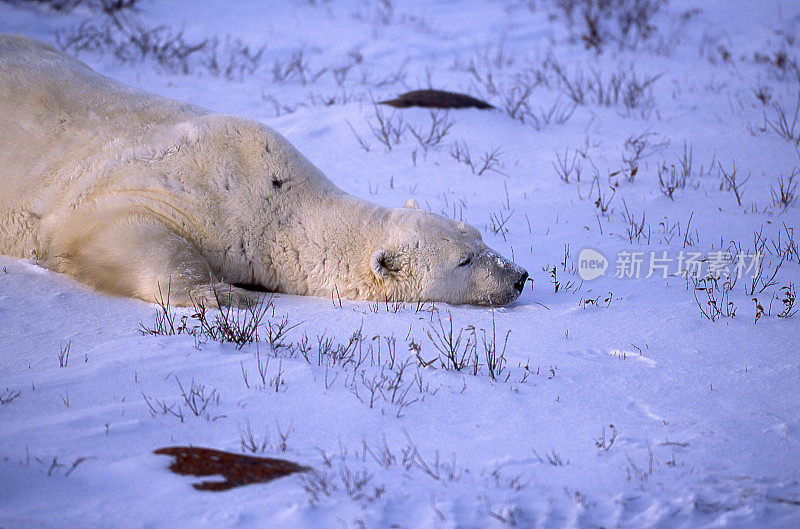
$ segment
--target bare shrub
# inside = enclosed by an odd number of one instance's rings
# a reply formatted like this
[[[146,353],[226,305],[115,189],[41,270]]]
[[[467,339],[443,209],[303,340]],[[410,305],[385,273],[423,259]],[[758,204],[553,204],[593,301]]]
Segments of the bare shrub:
[[[734,317],[736,312],[736,305],[728,298],[735,284],[735,279],[731,278],[724,278],[708,276],[700,279],[692,278],[694,296],[702,316],[713,322],[722,317]],[[698,297],[698,292],[703,292],[700,296],[702,300]]]
[[[557,270],[556,265],[551,268],[545,266],[541,268],[544,272],[548,272],[550,277],[550,282],[553,286],[554,290],[554,293],[563,292],[577,291],[578,288],[574,282],[575,281],[567,280],[565,283],[558,279]]]
[[[387,115],[378,104],[374,104],[375,122],[367,120],[370,129],[376,139],[390,151],[394,147],[400,143],[403,134],[407,127],[403,120],[402,116],[393,111]]]
[[[187,392],[182,384],[176,375],[175,378],[181,392],[180,396],[184,404],[195,416],[203,418],[209,421],[214,421],[225,416],[213,416],[209,413],[208,408],[210,404],[219,405],[220,399],[220,395],[215,388],[208,392],[205,387],[206,386],[196,383],[193,378]],[[169,415],[177,418],[182,422],[186,421],[182,406],[177,403],[167,403],[166,401],[157,399],[147,395],[142,392],[142,396],[153,418],[159,415]]]
[[[474,171],[478,176],[482,175],[486,172],[495,172],[501,174],[505,174],[501,169],[502,165],[499,158],[502,152],[499,148],[496,148],[491,151],[484,152],[480,157],[479,165],[476,165]]]
[[[206,307],[199,301],[195,306],[196,311],[192,316],[198,324],[196,335],[216,341],[233,343],[240,349],[245,345],[259,340],[259,325],[273,305],[273,298],[262,298],[245,309],[234,308],[223,303],[220,297],[225,295],[215,289],[214,293],[220,309],[214,312],[213,320],[209,320]]]
[[[62,50],[77,53],[84,51],[113,54],[121,63],[130,64],[151,60],[170,73],[188,74],[201,71],[230,80],[240,80],[246,75],[252,74],[260,67],[265,47],[252,48],[241,41],[228,36],[222,40],[218,37],[196,40],[186,40],[183,30],[176,31],[167,26],[147,27],[125,11],[139,0],[102,0],[103,7],[97,16],[88,18],[71,28],[56,33],[57,44]],[[293,75],[305,84],[306,79],[304,70],[298,70],[297,57],[295,53],[287,64],[288,71],[282,73],[287,77]],[[302,66],[302,52],[299,56]]]
[[[350,120],[345,120],[348,126],[353,133],[357,140],[361,148],[366,152],[370,152],[370,148],[368,143],[364,140],[362,136],[358,134],[358,133],[353,126],[349,121]]]
[[[246,420],[246,430],[243,430],[240,425],[238,428],[240,439],[241,452],[260,453],[265,452],[268,446],[269,436],[268,430],[265,426],[265,431],[262,439],[258,440],[256,435],[253,432],[249,420]]]
[[[561,180],[565,183],[570,183],[570,179],[574,176],[575,182],[580,182],[581,170],[581,162],[578,158],[579,153],[577,149],[571,158],[569,156],[569,150],[565,148],[565,154],[563,160],[556,151],[556,163],[552,163],[553,166],[560,180]]]
[[[159,400],[147,395],[142,392],[142,396],[149,410],[152,417],[156,417],[158,415],[169,415],[178,418],[182,422],[186,421],[182,408],[176,404],[167,404],[166,401]]]
[[[513,84],[509,87],[501,91],[502,107],[505,111],[512,119],[516,119],[524,123],[526,115],[530,115],[530,109],[529,100],[532,95],[537,84],[536,80],[526,75],[517,75],[514,80]]]
[[[497,380],[502,374],[505,369],[506,360],[505,353],[511,332],[510,328],[506,333],[501,346],[498,342],[498,338],[494,313],[492,309],[492,320],[491,335],[488,335],[486,331],[482,329],[482,342],[484,354],[484,361],[489,375],[492,380]]]
[[[643,211],[640,219],[630,212],[624,199],[622,200],[625,209],[622,213],[624,221],[626,225],[626,233],[632,245],[635,239],[638,244],[643,239],[648,245],[650,241],[651,231],[650,227],[646,222],[646,212]],[[645,233],[645,227],[647,230]]]
[[[764,85],[760,85],[752,91],[755,96],[761,103],[765,107],[770,104],[772,99],[773,91],[771,87]]]
[[[614,425],[612,423],[608,426],[610,434],[606,435],[606,426],[603,427],[601,436],[595,439],[595,446],[602,450],[607,452],[614,444],[618,436],[618,432]]]
[[[579,25],[578,32],[586,48],[602,53],[606,44],[613,43],[620,49],[636,49],[640,43],[648,40],[658,31],[653,19],[666,4],[668,0],[557,0],[556,5],[563,13],[569,26]]]
[[[800,245],[794,236],[794,228],[790,227],[783,223],[783,230],[778,232],[777,238],[771,239],[771,244],[774,254],[786,260],[800,263]]]
[[[429,112],[430,124],[426,130],[422,128],[418,129],[410,125],[408,127],[409,131],[426,153],[431,148],[438,146],[442,141],[454,124],[454,121],[449,119],[449,112],[431,109]]]
[[[68,367],[69,358],[71,347],[71,340],[64,346],[60,347],[60,351],[58,355],[59,367]]]
[[[793,77],[800,80],[800,64],[797,57],[790,54],[789,49],[794,46],[795,37],[784,32],[780,31],[776,31],[777,37],[782,37],[783,41],[779,44],[777,48],[767,52],[755,52],[752,57],[756,63],[768,65],[771,73],[779,80],[783,81],[788,78]]]
[[[641,482],[646,482],[653,473],[654,471],[654,459],[652,449],[648,448],[647,470],[645,470],[638,465],[626,452],[625,456],[629,466],[626,467],[627,479],[630,482],[634,477]]]
[[[648,116],[647,112],[653,108],[654,102],[651,87],[662,75],[647,76],[640,78],[633,74],[624,81],[623,88],[622,104],[629,114],[636,110],[644,117]]]
[[[274,310],[273,297],[260,298],[246,309],[233,308],[224,303],[225,292],[215,288],[214,294],[220,307],[219,311],[215,311],[212,319],[206,306],[201,302],[196,302],[192,315],[184,315],[179,318],[170,304],[170,286],[168,285],[166,297],[159,286],[159,296],[156,301],[159,307],[152,326],[140,325],[139,331],[145,335],[174,335],[187,334],[199,339],[207,339],[220,342],[229,342],[235,344],[239,350],[245,345],[259,340],[259,326],[269,310]],[[270,325],[270,343],[274,346],[278,344],[283,334],[292,328],[286,323],[275,328]]]
[[[785,318],[789,318],[795,315],[799,311],[796,307],[797,295],[794,283],[789,283],[789,284],[781,288],[779,298],[784,307],[777,315],[778,317]]]
[[[43,5],[57,11],[70,12],[80,5],[87,5],[90,9],[108,14],[113,14],[128,9],[135,8],[137,3],[141,0],[21,0],[31,3],[35,3]]]
[[[298,50],[293,52],[289,58],[285,61],[275,60],[271,70],[274,82],[279,83],[284,83],[294,81],[298,82],[303,85],[307,84],[309,80],[307,75],[308,65],[303,50]]]
[[[265,47],[264,45],[254,50],[240,40],[227,36],[221,46],[218,37],[212,38],[204,51],[201,63],[207,71],[216,76],[221,76],[229,80],[242,80],[245,75],[253,74],[260,66]]]
[[[587,90],[582,73],[574,79],[567,75],[560,64],[554,61],[549,61],[550,68],[556,75],[556,80],[561,90],[577,105],[585,105],[587,102]]]
[[[766,261],[766,256],[769,252],[769,247],[767,246],[768,238],[762,235],[763,227],[762,229],[754,232],[753,243],[753,248],[750,253],[753,257],[753,262],[746,272],[752,272],[751,279],[745,286],[745,291],[747,295],[751,296],[755,294],[764,292],[778,284],[776,277],[786,261],[791,260],[792,254],[792,239],[793,232],[790,233],[787,228],[787,236],[790,240],[785,249],[781,252],[777,252],[777,261],[770,260]],[[741,253],[740,247],[737,253]]]
[[[204,418],[207,420],[215,420],[221,417],[219,416],[212,417],[207,410],[210,404],[219,405],[220,399],[220,394],[214,389],[207,391],[205,386],[196,382],[193,378],[187,392],[184,387],[176,375],[175,379],[181,391],[181,395],[186,406],[195,416]]]
[[[137,21],[126,17],[114,15],[96,20],[92,19],[83,20],[77,27],[56,33],[56,42],[62,50],[76,52],[86,51],[99,52],[110,51],[120,62],[129,64],[151,59],[171,73],[189,74],[192,68],[191,60],[209,45],[209,40],[190,42],[185,39],[182,31],[175,32],[165,25],[153,28],[146,28]]]
[[[638,172],[640,163],[648,157],[666,147],[669,143],[668,141],[652,142],[655,133],[649,132],[645,132],[638,135],[629,136],[624,143],[622,159],[623,165],[623,172],[628,182],[633,182]]]
[[[575,102],[562,104],[559,96],[549,108],[550,109],[540,108],[538,112],[534,110],[529,110],[526,120],[532,125],[535,130],[540,131],[552,124],[561,125],[567,122],[572,117],[578,105]]]
[[[456,140],[451,147],[450,154],[453,159],[468,166],[474,175],[475,172],[475,166],[468,147],[465,142],[460,143]]]
[[[795,177],[800,175],[800,173],[796,167],[790,176],[785,180],[782,174],[777,181],[777,188],[772,186],[770,188],[771,196],[773,205],[780,208],[784,211],[798,202],[797,190],[798,182],[794,181]]]
[[[600,182],[600,175],[597,169],[594,167],[594,173],[589,193],[589,197],[591,198],[596,190],[597,196],[593,203],[599,213],[604,216],[609,216],[614,211],[610,207],[611,204],[616,195],[616,188],[612,185],[608,185],[608,192],[604,192],[603,187]]]
[[[666,163],[662,163],[658,170],[658,178],[661,192],[671,200],[674,200],[673,194],[678,189],[684,189],[686,185],[686,179],[684,174],[678,171],[674,165],[667,166]]]
[[[450,154],[453,159],[468,166],[473,174],[482,175],[488,172],[495,172],[501,174],[505,174],[502,170],[503,165],[500,159],[502,151],[498,148],[483,153],[477,162],[472,159],[468,146],[464,143],[454,142],[451,147]]]
[[[547,64],[554,73],[557,86],[577,105],[586,105],[591,103],[602,106],[622,106],[629,115],[635,110],[641,113],[646,113],[654,107],[655,103],[652,93],[652,88],[662,75],[640,76],[631,68],[627,70],[619,68],[608,75],[593,70],[589,76],[580,71],[569,74],[556,60],[550,60]]]
[[[468,65],[466,65],[465,69],[472,77],[474,83],[478,89],[478,91],[484,92],[492,96],[497,96],[501,92],[495,80],[495,74],[492,68],[488,67],[484,69],[479,67],[474,60],[470,60]]]
[[[692,178],[693,164],[693,145],[687,145],[686,141],[684,141],[682,155],[678,162],[679,164],[679,170],[680,178],[684,181],[688,181]]]
[[[719,166],[721,173],[722,179],[720,183],[720,190],[724,189],[727,191],[733,192],[739,206],[742,206],[742,199],[744,192],[744,186],[750,178],[749,173],[746,178],[741,179],[737,172],[735,161],[734,161],[730,170],[726,171],[720,161]]]
[[[496,213],[491,211],[489,218],[490,223],[489,227],[493,233],[501,235],[505,242],[508,231],[507,224],[514,212],[514,210],[509,210],[506,212],[501,210]]]
[[[338,489],[335,480],[335,474],[329,472],[325,470],[313,470],[299,475],[298,481],[306,492],[310,495],[310,503],[318,503],[322,495],[328,497]]]
[[[765,127],[771,129],[780,137],[796,145],[800,145],[800,127],[797,126],[800,115],[800,91],[798,91],[797,100],[793,111],[786,109],[777,101],[773,103],[772,108],[774,112],[773,117],[767,117],[766,110],[764,113],[764,119]]]
[[[429,339],[438,353],[439,363],[443,369],[459,371],[466,368],[471,367],[474,375],[478,373],[477,341],[474,327],[470,326],[454,331],[452,314],[448,312],[447,325],[443,322],[441,316],[437,313],[436,322],[430,324],[427,333]]]

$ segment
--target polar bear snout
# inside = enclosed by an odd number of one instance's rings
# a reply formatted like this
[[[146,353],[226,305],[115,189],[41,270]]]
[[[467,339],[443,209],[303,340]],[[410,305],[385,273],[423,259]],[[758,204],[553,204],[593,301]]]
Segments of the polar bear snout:
[[[475,276],[468,303],[483,305],[501,306],[512,302],[518,298],[524,290],[525,284],[529,276],[527,270],[504,258],[492,250],[486,250],[478,268],[484,270]]]
[[[504,279],[500,282],[501,287],[495,295],[490,297],[490,304],[504,305],[515,301],[522,293],[529,275],[527,271],[523,268],[510,261],[504,260],[505,264],[504,269],[500,276]]]
[[[525,283],[529,276],[526,270],[522,269],[522,273],[520,277],[514,285],[514,289],[518,291],[520,293],[522,293],[523,289],[524,289]]]

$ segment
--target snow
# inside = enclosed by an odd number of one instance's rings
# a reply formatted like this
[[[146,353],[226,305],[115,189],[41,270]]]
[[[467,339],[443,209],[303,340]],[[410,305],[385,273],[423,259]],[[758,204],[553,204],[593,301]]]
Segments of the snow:
[[[655,35],[623,48],[607,41],[600,56],[582,44],[580,16],[572,26],[554,1],[376,2],[335,0],[310,2],[186,2],[141,0],[129,15],[147,29],[164,25],[190,42],[213,37],[265,50],[254,72],[225,78],[192,58],[188,75],[150,59],[121,61],[111,52],[81,51],[78,57],[106,75],[159,94],[263,121],[282,133],[344,190],[384,205],[399,206],[412,196],[423,207],[478,226],[488,244],[529,270],[534,286],[506,308],[378,304],[277,295],[263,325],[290,323],[283,347],[271,348],[264,325],[260,342],[242,347],[184,336],[150,336],[139,329],[152,326],[158,305],[103,296],[29,261],[0,257],[0,396],[9,402],[0,405],[0,528],[102,527],[572,527],[577,528],[800,527],[800,396],[799,315],[782,319],[784,288],[800,282],[798,253],[784,250],[798,223],[800,205],[776,206],[770,193],[800,165],[797,145],[773,131],[777,101],[791,118],[797,101],[800,9],[793,1],[712,3],[674,0],[654,17]],[[315,473],[216,493],[193,490],[192,479],[169,472],[169,459],[151,452],[165,446],[186,444],[240,452],[249,427],[257,443],[266,440],[266,454],[314,467]],[[375,138],[375,102],[427,85],[481,96],[499,111],[459,110],[446,115],[453,124],[441,143],[425,150],[406,129],[390,151]],[[523,75],[546,74],[527,102],[536,116],[572,105],[548,64],[557,63],[572,80],[634,71],[638,80],[660,75],[637,108],[597,104],[590,93],[564,123],[519,122],[503,109]],[[785,255],[772,283],[762,289],[745,274],[731,289],[734,317],[705,318],[706,294],[677,273],[677,257],[738,249],[752,255],[762,236],[766,281]],[[102,21],[88,3],[66,13],[28,2],[0,2],[0,31],[21,32],[53,43],[89,16]],[[478,375],[444,369],[436,359],[435,333],[452,320],[455,331],[474,332],[482,365],[487,344],[505,349],[506,370],[494,381],[483,364]],[[694,160],[689,182],[670,199],[659,190],[658,169],[680,164],[685,142]],[[334,351],[360,330],[360,367],[318,354],[328,338]],[[625,141],[645,133],[649,146],[631,183],[624,171]],[[475,165],[496,148],[500,166],[479,175],[450,155],[454,141],[467,147]],[[604,276],[582,282],[577,255],[588,247],[609,260]],[[220,394],[196,417],[183,401],[178,381]],[[427,109],[382,109],[383,115],[422,131],[431,124]],[[581,179],[559,180],[555,159],[580,149]],[[617,277],[620,256],[636,253],[643,259],[640,278]],[[395,375],[406,361],[400,396],[368,387]],[[740,206],[714,160],[746,181]],[[305,70],[281,81],[275,72],[301,50]],[[668,276],[647,273],[651,255],[669,258]],[[753,59],[755,53],[772,58],[782,49],[789,59],[786,68]],[[151,412],[146,401],[163,403],[184,416]],[[497,95],[468,71],[471,64],[482,79],[491,72]],[[772,91],[766,106],[754,94],[761,85]],[[644,216],[645,229],[637,238],[628,232]],[[332,71],[351,67],[340,84]],[[68,346],[70,358],[62,368],[58,358]],[[309,361],[298,352],[306,336]],[[192,309],[175,309],[191,321]],[[755,297],[765,310],[758,318]]]

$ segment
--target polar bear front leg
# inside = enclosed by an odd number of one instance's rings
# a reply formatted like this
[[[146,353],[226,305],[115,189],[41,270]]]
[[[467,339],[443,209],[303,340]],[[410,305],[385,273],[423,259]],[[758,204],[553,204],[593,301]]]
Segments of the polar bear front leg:
[[[69,233],[64,228],[56,239],[64,242],[56,247],[55,255],[43,264],[53,270],[71,275],[100,291],[116,295],[134,297],[150,302],[168,302],[174,306],[187,306],[202,305],[215,308],[220,304],[246,308],[258,300],[257,294],[225,283],[217,278],[208,262],[191,242],[171,229],[158,219],[143,215],[128,214],[124,216],[106,215],[85,223],[74,233]]]

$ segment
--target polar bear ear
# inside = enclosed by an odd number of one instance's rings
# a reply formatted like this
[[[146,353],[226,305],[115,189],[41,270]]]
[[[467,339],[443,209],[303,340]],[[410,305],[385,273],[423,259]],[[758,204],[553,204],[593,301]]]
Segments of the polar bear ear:
[[[412,198],[410,198],[404,203],[404,208],[413,209],[419,209],[419,206],[416,200]]]
[[[378,279],[384,280],[389,278],[393,272],[399,271],[399,267],[396,261],[395,256],[385,249],[381,249],[374,252],[371,257],[370,266],[373,272]]]

